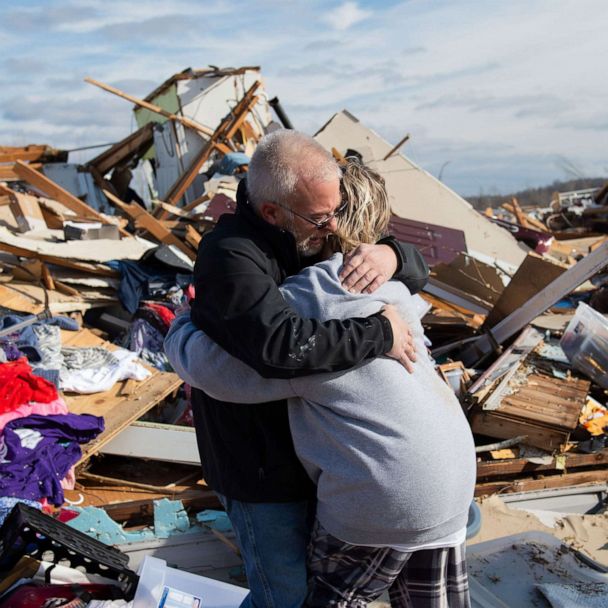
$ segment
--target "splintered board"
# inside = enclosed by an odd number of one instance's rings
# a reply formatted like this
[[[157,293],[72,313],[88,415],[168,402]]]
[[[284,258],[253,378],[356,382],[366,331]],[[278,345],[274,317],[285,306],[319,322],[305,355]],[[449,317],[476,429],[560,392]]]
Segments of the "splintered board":
[[[13,281],[0,285],[0,302],[4,307],[18,312],[34,314],[43,312],[45,308],[45,290],[38,285],[31,283]],[[107,291],[88,289],[90,290],[81,290],[78,296],[67,295],[55,290],[46,290],[49,302],[48,307],[53,314],[60,314],[75,311],[83,312],[92,308],[112,304],[117,301],[113,293]]]
[[[104,417],[105,429],[94,441],[82,446],[82,456],[78,464],[82,463],[98,451],[125,428],[144,414],[174,391],[182,384],[182,380],[174,373],[162,372],[144,363],[142,364],[153,374],[141,382],[130,380],[117,382],[109,391],[85,395],[72,393],[63,394],[70,413],[81,414],[86,413]],[[77,332],[62,331],[62,345],[67,346],[82,347],[101,346],[110,350],[116,350],[116,346],[100,338],[87,329],[83,329]]]
[[[471,420],[473,432],[501,439],[507,439],[521,435],[527,435],[524,443],[549,451],[558,450],[568,441],[569,435],[576,426],[590,386],[590,381],[575,378],[559,379],[533,373],[525,377],[525,382],[518,386],[511,384],[504,389],[510,393],[505,395],[496,409],[475,412]]]
[[[584,405],[590,386],[590,382],[582,379],[571,378],[566,380],[544,376],[537,374],[530,374],[525,385],[503,398],[497,411],[510,417],[532,422],[538,422],[566,430],[572,430],[576,427],[581,410]]]

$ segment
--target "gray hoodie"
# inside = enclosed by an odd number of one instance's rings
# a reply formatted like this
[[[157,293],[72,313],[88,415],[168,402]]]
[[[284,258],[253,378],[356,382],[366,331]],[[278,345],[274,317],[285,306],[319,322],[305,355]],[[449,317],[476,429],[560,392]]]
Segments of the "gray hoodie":
[[[383,545],[431,543],[466,527],[468,508],[473,496],[476,471],[474,445],[469,425],[454,394],[436,373],[423,341],[423,328],[418,318],[412,296],[403,284],[390,281],[371,294],[351,294],[342,288],[338,275],[343,259],[340,253],[330,259],[306,269],[286,281],[280,288],[288,304],[301,316],[323,320],[370,316],[386,304],[394,304],[413,332],[418,354],[413,373],[409,374],[396,360],[385,357],[367,361],[348,371],[284,380],[267,380],[243,363],[225,352],[192,324],[187,314],[175,320],[165,340],[165,349],[170,361],[181,378],[217,399],[231,402],[254,403],[288,398],[290,425],[297,454],[310,476],[317,485],[317,517],[327,531],[338,538],[353,544]],[[317,348],[323,345],[309,344],[303,348]]]

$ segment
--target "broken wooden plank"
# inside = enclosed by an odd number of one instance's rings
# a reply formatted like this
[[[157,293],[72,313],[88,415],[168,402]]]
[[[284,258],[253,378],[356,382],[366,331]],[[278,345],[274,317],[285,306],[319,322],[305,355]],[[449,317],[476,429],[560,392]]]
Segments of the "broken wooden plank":
[[[517,370],[521,361],[542,341],[543,335],[538,331],[531,327],[527,327],[513,343],[469,388],[468,391],[473,397],[479,401],[483,398],[487,390],[497,381],[503,377],[502,384],[496,387],[495,392],[500,392]],[[491,405],[486,400],[484,409],[495,409],[499,404]]]
[[[68,268],[95,275],[110,277],[119,277],[120,273],[102,264],[96,264],[76,261],[39,253],[35,251],[25,248],[7,244],[0,241],[0,249],[16,256],[30,258],[36,258],[47,263]]]
[[[523,458],[517,458],[499,461],[483,461],[477,463],[477,478],[481,479],[525,473],[529,474],[546,471],[562,471],[558,467],[555,461],[550,464],[535,464]],[[602,466],[608,464],[608,449],[605,449],[600,452],[595,454],[588,454],[568,453],[564,455],[565,461],[564,469],[570,471],[575,468]]]
[[[506,481],[495,481],[477,484],[475,490],[475,497],[486,496],[498,493],[507,493],[524,492],[556,488],[560,488],[587,484],[608,482],[608,469],[601,470],[551,475],[537,479],[526,479]]]
[[[471,427],[474,433],[500,439],[508,439],[520,435],[527,435],[526,444],[548,451],[562,450],[569,438],[569,432],[547,427],[538,423],[532,424],[503,415],[497,411],[482,411],[476,410],[471,417]]]
[[[498,299],[493,308],[489,313],[483,327],[492,327],[507,316],[519,308],[533,296],[541,291],[550,283],[565,272],[568,267],[557,262],[540,256],[534,253],[529,253],[520,266],[515,274]]]
[[[147,123],[147,124],[86,163],[85,167],[95,167],[100,174],[104,175],[118,165],[133,157],[142,156],[153,143],[153,139],[154,123]]]
[[[0,165],[0,181],[18,181],[22,179],[15,171],[15,164],[9,165]],[[34,169],[39,169],[43,165],[40,163],[29,163],[28,166]]]
[[[523,305],[486,332],[491,332],[492,338],[488,335],[482,335],[465,349],[460,358],[466,366],[471,366],[495,350],[495,343],[500,345],[524,327],[539,315],[585,281],[604,268],[608,263],[608,242],[606,242],[558,277]]]
[[[192,246],[195,251],[197,251],[202,237],[200,233],[190,225],[186,225],[186,229],[185,240]]]
[[[26,161],[57,162],[67,162],[68,155],[67,151],[55,149],[47,145],[28,145],[26,146],[18,147],[0,146],[0,163],[16,162],[17,160]]]
[[[48,196],[55,199],[82,217],[93,219],[106,223],[106,219],[100,214],[85,203],[44,175],[35,169],[21,161],[17,161],[14,166],[14,170],[20,178],[41,191]],[[121,234],[128,236],[132,235],[120,228]]]
[[[162,243],[175,246],[192,260],[196,260],[196,253],[163,226],[161,222],[149,213],[137,203],[126,204],[113,194],[107,190],[103,190],[104,195],[116,206],[136,222],[138,226],[142,227]]]
[[[32,230],[42,229],[46,230],[47,226],[40,206],[37,197],[18,192],[10,191],[10,208],[19,226],[19,232],[26,232]]]
[[[64,398],[70,412],[78,414],[87,413],[105,417],[105,429],[95,440],[82,447],[82,455],[78,464],[84,462],[99,450],[125,428],[169,395],[183,383],[175,373],[161,372],[146,364],[142,364],[153,374],[146,379],[136,384],[135,389],[125,396],[121,392],[126,381],[117,382],[109,391],[92,394],[65,394]],[[85,328],[77,332],[62,331],[62,345],[84,347],[92,346],[100,346],[110,350],[116,350],[116,346],[95,335]]]
[[[235,133],[239,126],[245,119],[248,113],[255,104],[258,99],[253,95],[257,89],[261,84],[260,81],[255,81],[235,107],[222,121],[212,135],[210,140],[204,145],[201,151],[188,168],[171,187],[164,197],[165,201],[171,204],[175,204],[179,201],[190,186],[209,157],[213,150],[216,143],[225,143]]]
[[[40,285],[15,281],[0,284],[0,301],[4,307],[19,312],[37,314],[44,311],[46,306],[46,297],[48,297],[48,308],[52,313],[57,314],[75,311],[85,311],[95,307],[106,306],[117,303],[118,299],[113,296],[99,292],[79,292],[77,296],[71,296],[61,293],[57,290],[44,290]]]
[[[199,132],[207,137],[213,135],[213,131],[207,127],[191,119],[184,116],[179,116],[165,110],[159,106],[127,94],[116,88],[86,76],[85,81],[111,93],[129,101],[154,113],[159,114],[173,121],[179,122],[185,126]]]

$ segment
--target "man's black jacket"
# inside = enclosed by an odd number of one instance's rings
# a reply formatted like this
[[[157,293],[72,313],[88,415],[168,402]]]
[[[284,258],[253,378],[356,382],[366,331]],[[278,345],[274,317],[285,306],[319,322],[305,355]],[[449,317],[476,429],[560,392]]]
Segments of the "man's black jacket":
[[[278,287],[287,277],[298,272],[302,267],[292,234],[267,223],[256,215],[249,205],[243,188],[239,188],[236,214],[222,216],[214,230],[201,240],[194,272],[196,296],[191,312],[193,322],[226,350],[249,365],[264,377],[287,378],[348,369],[365,359],[385,354],[393,344],[390,323],[379,313],[367,318],[321,322],[299,317],[283,300]],[[214,490],[231,498],[249,502],[285,502],[302,500],[314,496],[314,489],[295,454],[289,429],[286,401],[249,405],[220,402],[193,388],[192,399],[197,438],[205,480]],[[428,268],[419,252],[412,246],[390,239],[381,241],[393,246],[400,260],[400,267],[395,278],[404,282],[413,293],[419,291],[428,279]]]

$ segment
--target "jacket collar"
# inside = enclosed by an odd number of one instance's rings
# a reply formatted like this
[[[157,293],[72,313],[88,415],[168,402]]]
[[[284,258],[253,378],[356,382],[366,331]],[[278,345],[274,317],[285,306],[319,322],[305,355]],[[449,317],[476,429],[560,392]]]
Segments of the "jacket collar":
[[[246,182],[246,177],[238,184],[237,195],[237,202],[236,215],[243,219],[254,228],[255,232],[261,236],[265,241],[269,243],[281,267],[286,271],[287,275],[296,274],[301,268],[301,261],[297,250],[294,236],[286,230],[277,227],[263,220],[255,211],[248,198]]]

